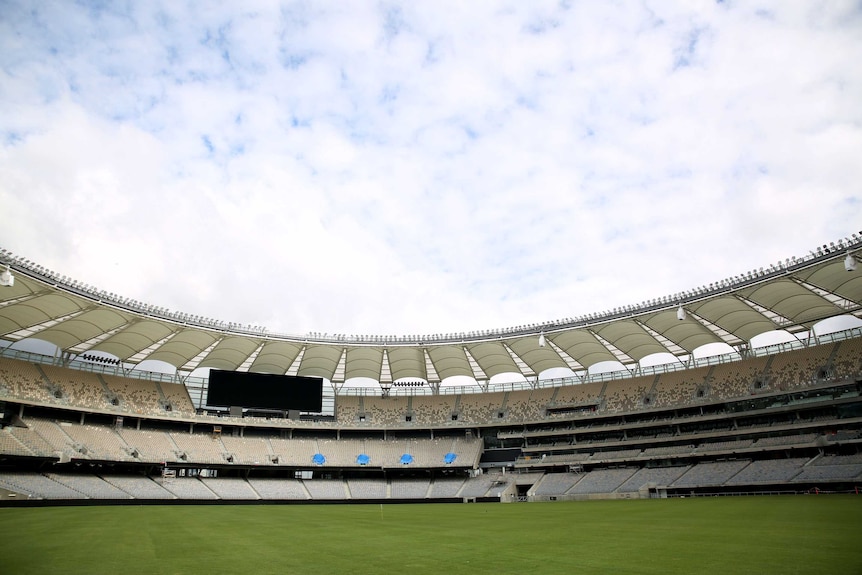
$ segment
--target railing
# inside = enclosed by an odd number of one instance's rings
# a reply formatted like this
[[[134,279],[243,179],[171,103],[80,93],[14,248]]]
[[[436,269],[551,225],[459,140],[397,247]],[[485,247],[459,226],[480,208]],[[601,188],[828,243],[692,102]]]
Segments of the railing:
[[[516,391],[620,380],[724,364],[742,360],[743,356],[738,351],[724,354],[700,358],[692,358],[687,362],[678,361],[652,366],[629,368],[598,373],[581,372],[569,377],[544,379],[535,381],[488,382],[487,392]],[[162,382],[183,383],[192,388],[205,389],[208,383],[208,378],[132,369],[117,365],[104,365],[76,359],[64,364],[62,358],[4,347],[0,349],[0,356],[35,363],[63,366],[90,372]],[[471,394],[484,391],[478,384],[457,386],[441,385],[436,392],[430,387],[391,387],[388,396],[415,396]],[[750,349],[750,357],[760,357],[782,353],[807,347],[805,342],[797,340]],[[822,345],[862,337],[862,326],[818,336],[815,344]],[[340,396],[381,396],[380,387],[356,387],[344,386],[335,393]]]

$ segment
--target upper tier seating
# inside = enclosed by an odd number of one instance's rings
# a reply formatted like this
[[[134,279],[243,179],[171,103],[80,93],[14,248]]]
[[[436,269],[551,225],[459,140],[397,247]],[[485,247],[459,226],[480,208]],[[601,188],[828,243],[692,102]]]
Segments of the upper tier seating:
[[[409,398],[405,396],[394,396],[386,397],[366,396],[364,399],[364,404],[366,416],[369,417],[371,424],[376,427],[395,426],[402,425],[405,421],[406,416],[408,411],[407,406]]]
[[[823,382],[824,378],[850,378],[862,375],[862,337],[692,369],[557,387],[444,395],[336,396],[335,413],[338,427],[403,428],[508,424],[569,417],[650,411],[655,409],[681,407],[725,400],[735,400],[771,392],[792,391]],[[153,381],[103,373],[97,373],[0,357],[0,399],[110,414],[124,414],[158,418],[196,418],[187,388],[178,383]],[[269,426],[332,427],[326,422],[298,422],[294,420],[265,420]],[[197,416],[202,420],[231,421]],[[564,408],[576,409],[567,413]]]
[[[121,411],[146,415],[164,416],[166,412],[156,382],[148,380],[127,378],[106,374],[102,376],[110,392],[115,395],[119,403],[118,407]]]
[[[186,416],[195,416],[195,409],[187,389],[184,385],[178,383],[160,382],[159,385],[162,391],[167,405],[170,406],[171,412]]]
[[[819,371],[825,366],[835,345],[827,344],[790,351],[772,356],[767,375],[771,387],[781,390],[790,390],[805,387],[815,382]]]
[[[47,404],[57,403],[58,399],[49,390],[48,383],[42,375],[36,364],[0,357],[0,394],[8,398]]]
[[[601,393],[604,386],[603,382],[589,382],[591,383],[569,385],[558,388],[556,396],[553,403],[556,406],[580,405],[599,402],[601,397]]]
[[[862,338],[853,338],[855,339],[844,340],[838,343],[838,347],[832,359],[832,375],[839,378],[846,379],[857,377],[862,373]]]
[[[652,385],[654,377],[650,376],[648,377],[639,377],[628,379],[621,379],[608,382],[604,392],[605,408],[609,413],[634,411],[645,407],[644,399]]]
[[[723,363],[714,366],[707,377],[707,384],[710,390],[710,397],[714,399],[732,399],[746,397],[755,393],[758,380],[765,386],[764,370],[766,366],[767,357],[757,357],[740,361]],[[766,391],[766,386],[761,390]]]
[[[507,420],[522,421],[535,421],[543,419],[545,415],[546,408],[556,392],[557,388],[548,387],[528,390],[515,391],[509,392],[505,409],[503,412]]]
[[[704,401],[708,398],[705,380],[710,368],[698,368],[687,370],[682,370],[660,374],[654,393],[653,407],[660,408],[688,405],[698,401]]]
[[[364,398],[360,396],[351,396],[343,395],[335,397],[335,409],[336,419],[343,424],[358,424],[360,415],[362,411],[360,403]]]
[[[456,395],[421,395],[412,397],[412,421],[416,424],[426,424],[438,422],[451,422],[451,417],[454,410]]]
[[[461,394],[458,399],[457,408],[458,418],[457,420],[459,424],[475,423],[490,423],[498,420],[499,413],[504,410],[504,392],[488,392],[490,393],[470,394]]]
[[[52,387],[61,391],[63,398],[71,405],[79,406],[94,410],[107,410],[110,405],[104,388],[101,383],[98,374],[50,365],[40,365],[39,367],[48,379]]]

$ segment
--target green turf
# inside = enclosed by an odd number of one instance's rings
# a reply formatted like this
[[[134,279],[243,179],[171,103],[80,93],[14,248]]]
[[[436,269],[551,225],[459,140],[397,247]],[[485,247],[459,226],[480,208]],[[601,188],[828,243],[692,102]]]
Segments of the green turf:
[[[0,509],[0,572],[19,575],[60,573],[73,574],[161,573],[340,574],[549,574],[635,573],[862,574],[862,496],[789,496],[512,504],[398,505],[242,506],[123,506]]]

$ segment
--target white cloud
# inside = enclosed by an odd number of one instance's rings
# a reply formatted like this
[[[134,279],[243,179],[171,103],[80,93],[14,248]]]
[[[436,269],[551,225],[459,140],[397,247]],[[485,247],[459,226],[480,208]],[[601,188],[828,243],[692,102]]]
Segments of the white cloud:
[[[862,117],[862,17],[851,2],[620,6],[603,3],[380,3],[214,5],[205,11],[174,2],[138,5],[128,14],[68,5],[8,5],[0,21],[0,164],[0,245],[94,286],[170,308],[289,332],[370,333],[436,333],[518,325],[598,311],[695,287],[794,255],[859,229]]]

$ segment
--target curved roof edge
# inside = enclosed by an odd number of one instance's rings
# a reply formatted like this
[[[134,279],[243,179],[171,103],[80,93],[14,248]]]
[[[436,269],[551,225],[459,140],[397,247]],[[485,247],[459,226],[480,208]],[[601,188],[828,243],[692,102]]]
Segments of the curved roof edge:
[[[791,257],[773,264],[713,282],[707,285],[633,304],[571,318],[556,319],[540,323],[502,328],[442,334],[398,335],[340,335],[315,332],[300,334],[271,332],[267,327],[219,320],[172,310],[122,296],[57,273],[4,249],[0,249],[0,265],[5,265],[17,272],[25,273],[61,289],[132,312],[196,327],[220,330],[247,336],[265,336],[274,338],[321,343],[332,343],[406,345],[445,343],[480,340],[492,336],[511,336],[537,334],[547,331],[588,326],[624,317],[686,304],[753,284],[770,280],[821,262],[862,251],[862,235],[854,235],[820,246],[799,257]]]
[[[862,316],[862,273],[848,259],[861,256],[862,237],[855,236],[819,247],[808,254],[682,292],[600,313],[506,329],[423,336],[327,336],[274,334],[262,328],[220,322],[148,305],[71,280],[1,249],[0,263],[16,276],[12,286],[0,286],[0,338],[13,342],[35,337],[52,343],[70,358],[92,351],[108,353],[133,366],[147,360],[162,360],[186,375],[206,366],[232,370],[323,377],[338,385],[358,377],[374,379],[383,386],[404,378],[421,379],[435,386],[451,376],[466,376],[482,383],[499,374],[514,373],[534,382],[546,369],[567,368],[578,374],[601,362],[615,361],[633,370],[645,356],[663,353],[684,359],[705,344],[722,343],[744,354],[753,337],[776,330],[802,335],[823,319],[844,315]]]

